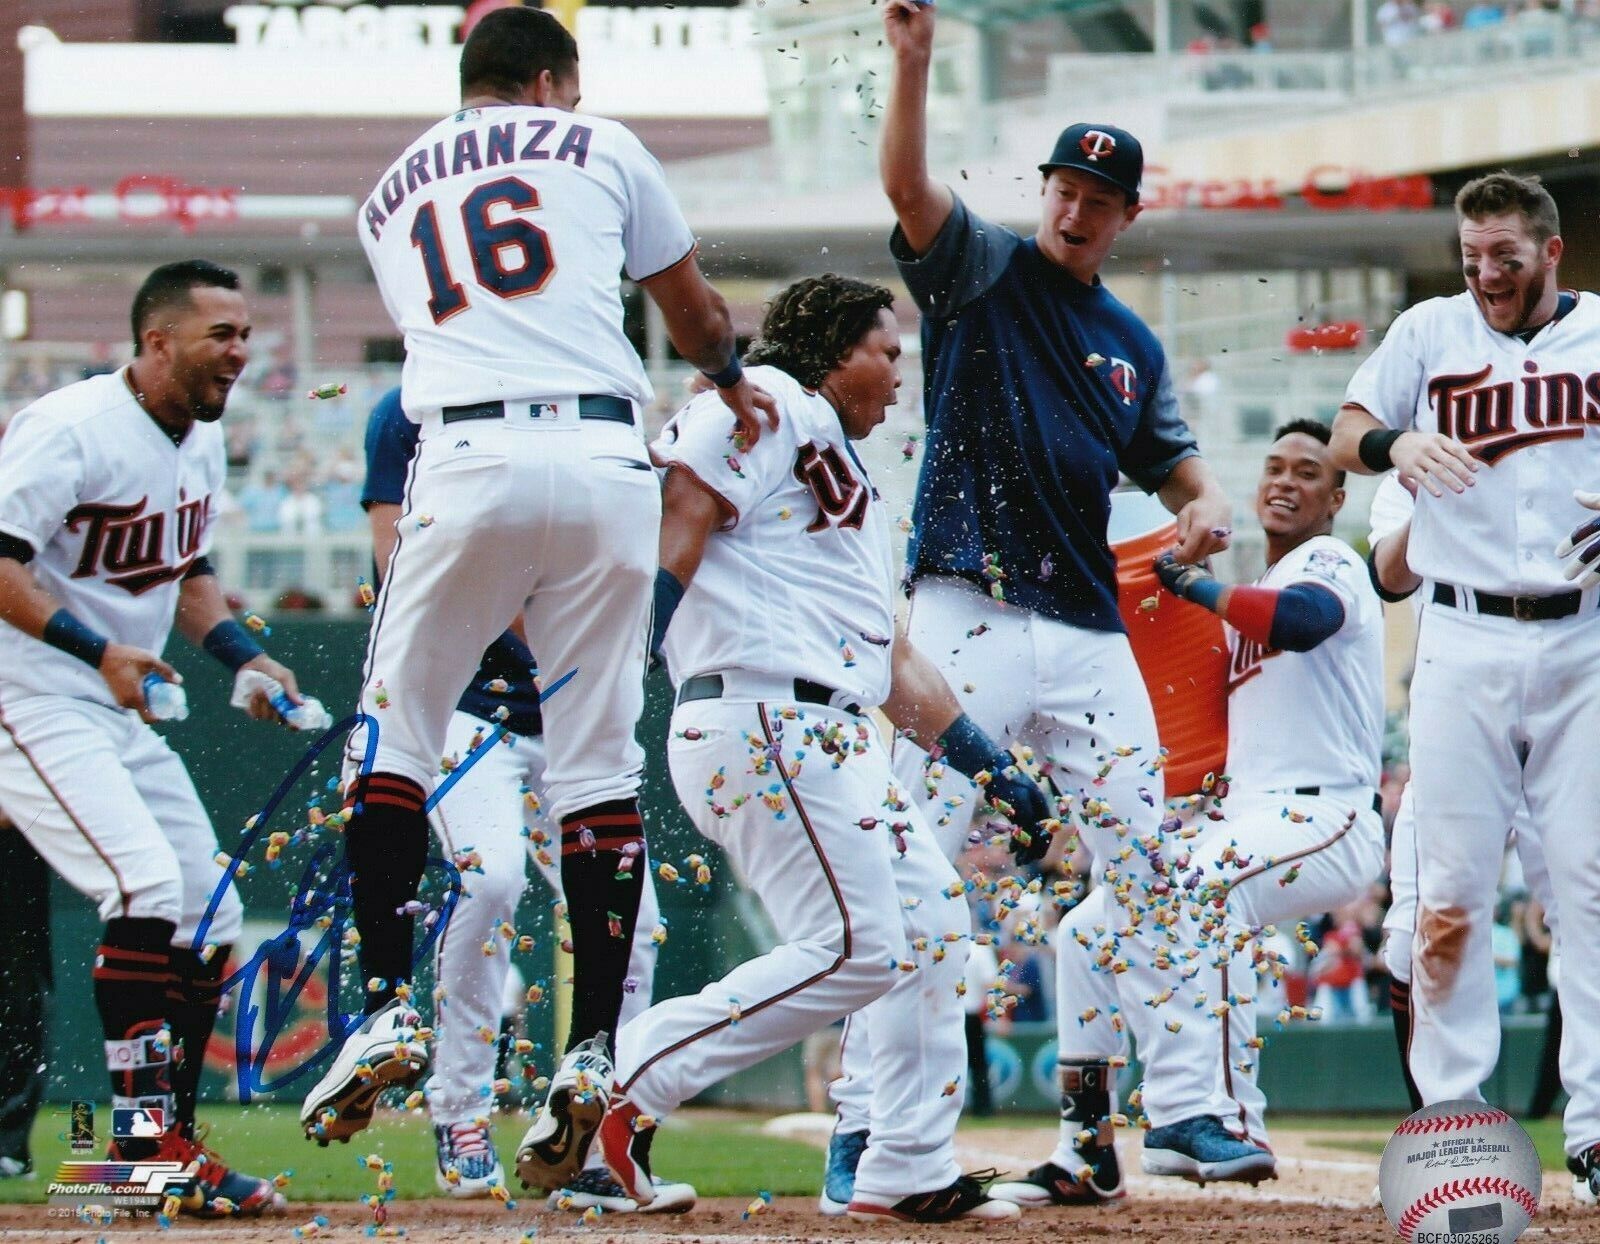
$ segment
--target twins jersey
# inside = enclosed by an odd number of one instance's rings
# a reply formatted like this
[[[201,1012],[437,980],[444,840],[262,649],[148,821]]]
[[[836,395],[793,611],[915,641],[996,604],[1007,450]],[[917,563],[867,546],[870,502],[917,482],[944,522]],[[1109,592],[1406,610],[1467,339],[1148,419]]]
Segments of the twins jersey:
[[[1600,475],[1600,297],[1582,292],[1571,312],[1541,328],[1529,342],[1488,328],[1471,293],[1424,301],[1402,313],[1350,382],[1345,398],[1395,429],[1443,433],[1461,442],[1484,464],[1465,493],[1434,498],[1424,490],[1418,497],[1408,553],[1410,567],[1425,578],[1500,594],[1555,594],[1571,588],[1553,551],[1569,531],[1590,514],[1571,499],[1574,489],[1592,489]]]
[[[220,425],[196,422],[178,446],[135,399],[123,370],[78,382],[46,395],[17,414],[0,443],[0,532],[26,542],[37,554],[30,565],[40,585],[88,627],[111,640],[161,654],[173,623],[181,578],[209,548],[214,505],[225,478],[225,453]],[[0,624],[0,687],[25,693],[67,695],[115,706],[115,700],[99,673],[80,660],[8,626]]]
[[[631,132],[615,121],[547,108],[508,105],[463,110],[431,127],[392,164],[358,214],[358,231],[388,310],[403,333],[407,354],[402,383],[407,414],[496,399],[601,394],[648,402],[653,395],[637,353],[624,335],[620,273],[641,282],[677,264],[696,244],[654,158]]]
[[[1344,620],[1337,632],[1306,653],[1275,651],[1234,631],[1230,669],[1228,770],[1238,788],[1249,790],[1292,790],[1298,787],[1378,786],[1384,721],[1382,609],[1361,559],[1349,545],[1332,536],[1317,536],[1300,545],[1268,569],[1257,585],[1278,589],[1302,582],[1333,592],[1343,606]]]
[[[733,669],[811,680],[848,694],[864,706],[878,705],[888,696],[894,627],[892,592],[894,570],[885,508],[828,401],[774,367],[747,368],[751,381],[775,396],[781,412],[778,430],[765,429],[747,453],[739,454],[730,443],[732,417],[715,393],[700,394],[668,423],[654,449],[676,469],[685,469],[721,500],[727,521],[710,541],[666,636],[664,650],[674,680]]]

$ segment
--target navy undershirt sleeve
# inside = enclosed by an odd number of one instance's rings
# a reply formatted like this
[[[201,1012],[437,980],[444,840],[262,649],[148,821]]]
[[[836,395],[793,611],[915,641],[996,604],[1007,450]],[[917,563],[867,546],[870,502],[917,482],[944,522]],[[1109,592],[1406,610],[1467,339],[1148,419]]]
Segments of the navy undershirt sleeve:
[[[1270,647],[1279,651],[1305,652],[1314,648],[1339,631],[1345,620],[1344,607],[1335,593],[1310,583],[1295,583],[1280,590],[1269,640]]]
[[[958,197],[953,210],[925,255],[916,256],[898,223],[891,234],[890,250],[915,301],[925,315],[949,317],[983,296],[1004,273],[1022,239],[1012,230],[986,221],[971,213]]]
[[[398,504],[403,503],[407,470],[418,443],[419,428],[405,416],[400,397],[400,388],[396,387],[383,395],[370,413],[365,436],[365,448],[367,472],[360,500],[363,509],[381,503]]]

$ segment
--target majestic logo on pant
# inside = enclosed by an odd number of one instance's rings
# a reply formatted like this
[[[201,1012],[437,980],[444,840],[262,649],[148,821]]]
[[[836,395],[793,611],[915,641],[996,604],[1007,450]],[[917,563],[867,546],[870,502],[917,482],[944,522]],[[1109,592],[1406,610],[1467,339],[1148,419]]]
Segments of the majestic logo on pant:
[[[1434,376],[1428,382],[1429,403],[1436,413],[1439,432],[1459,441],[1481,460],[1489,464],[1524,447],[1550,441],[1582,438],[1587,426],[1600,424],[1600,371],[1581,377],[1574,373],[1540,374],[1535,370],[1518,378],[1489,383],[1493,365],[1486,365],[1477,372]],[[1537,368],[1533,360],[1527,360],[1524,368]]]
[[[843,529],[859,529],[863,526],[870,498],[868,486],[855,476],[837,449],[831,445],[806,444],[800,448],[794,469],[795,477],[808,487],[819,507],[819,512],[805,530],[813,533],[823,531],[831,525]]]
[[[168,516],[163,510],[147,514],[148,496],[130,505],[82,504],[67,513],[65,527],[73,533],[88,525],[79,561],[71,577],[84,579],[105,572],[107,582],[136,595],[183,576],[192,565],[212,517],[210,495],[179,504],[171,515],[174,532],[174,562],[166,561],[165,538]]]

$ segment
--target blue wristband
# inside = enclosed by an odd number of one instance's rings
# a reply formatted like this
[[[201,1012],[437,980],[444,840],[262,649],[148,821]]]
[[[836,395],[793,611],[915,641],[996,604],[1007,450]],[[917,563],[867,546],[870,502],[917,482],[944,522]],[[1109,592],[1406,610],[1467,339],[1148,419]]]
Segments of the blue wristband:
[[[1225,585],[1220,581],[1208,575],[1196,579],[1185,591],[1186,599],[1206,609],[1214,611]]]
[[[738,384],[743,376],[743,366],[736,352],[726,366],[719,371],[713,373],[708,371],[704,373],[717,388],[730,388]]]
[[[59,608],[48,620],[41,637],[44,642],[81,660],[92,668],[98,670],[109,640],[95,632],[79,620],[67,608]]]
[[[655,584],[649,654],[659,660],[664,637],[674,614],[684,595],[685,587],[677,578],[664,568],[658,568]]]
[[[943,758],[955,769],[969,778],[983,770],[998,771],[1015,763],[1014,758],[986,734],[967,714],[962,713],[947,729],[938,741]]]
[[[244,665],[256,657],[264,654],[265,650],[255,641],[243,625],[233,618],[229,618],[215,625],[204,638],[202,648],[235,674]]]

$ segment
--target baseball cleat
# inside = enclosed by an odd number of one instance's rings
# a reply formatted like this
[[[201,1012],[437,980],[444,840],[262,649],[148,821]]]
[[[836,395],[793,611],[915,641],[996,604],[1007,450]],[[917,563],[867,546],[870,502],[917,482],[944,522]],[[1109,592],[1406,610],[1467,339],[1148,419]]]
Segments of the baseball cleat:
[[[989,1188],[990,1195],[1026,1208],[1103,1204],[1122,1198],[1125,1192],[1115,1149],[1111,1146],[1090,1146],[1096,1151],[1092,1157],[1079,1146],[1078,1151],[1086,1161],[1076,1174],[1048,1161],[1032,1169],[1024,1179],[998,1182]]]
[[[490,1196],[492,1187],[505,1185],[504,1173],[486,1121],[481,1119],[451,1124],[435,1125],[436,1163],[435,1179],[439,1190],[454,1198],[464,1199]]]
[[[549,1209],[577,1212],[595,1208],[607,1213],[683,1213],[693,1208],[697,1194],[690,1184],[652,1177],[653,1197],[647,1205],[641,1206],[629,1195],[606,1168],[587,1168],[565,1187],[551,1194],[546,1203]]]
[[[417,1035],[419,1016],[397,997],[369,1016],[346,1039],[327,1072],[306,1097],[299,1118],[306,1137],[326,1146],[332,1140],[347,1141],[370,1124],[379,1095],[389,1087],[412,1087],[426,1075],[430,1064],[425,1044]]]
[[[1216,1116],[1202,1115],[1150,1130],[1146,1135],[1141,1164],[1144,1172],[1153,1175],[1182,1177],[1203,1185],[1209,1181],[1234,1181],[1255,1184],[1275,1176],[1275,1159],[1270,1152],[1231,1135]]]
[[[552,1080],[547,1097],[518,1148],[515,1168],[525,1186],[553,1190],[563,1188],[583,1168],[592,1142],[609,1103],[614,1071],[608,1048],[608,1033],[602,1033],[569,1049]]]
[[[271,1180],[251,1176],[232,1170],[198,1138],[185,1135],[177,1125],[162,1133],[159,1151],[145,1161],[182,1162],[192,1178],[176,1192],[180,1212],[203,1218],[254,1217],[268,1212],[281,1213],[288,1203]],[[108,1159],[121,1160],[118,1144],[114,1140],[108,1149]]]
[[[991,1170],[962,1175],[945,1188],[894,1199],[856,1192],[847,1206],[850,1218],[865,1221],[889,1219],[926,1224],[946,1223],[961,1220],[1004,1220],[1020,1217],[1020,1208],[1011,1201],[991,1198],[985,1191],[985,1184],[997,1173]]]
[[[1577,1156],[1567,1158],[1567,1167],[1574,1177],[1572,1190],[1574,1199],[1579,1203],[1590,1206],[1600,1205],[1600,1144],[1596,1144]]]
[[[868,1133],[863,1131],[843,1133],[835,1131],[830,1138],[825,1169],[824,1187],[819,1198],[819,1212],[828,1217],[844,1216],[853,1195],[857,1168],[868,1143]]]
[[[656,1128],[654,1118],[644,1114],[624,1098],[619,1098],[606,1113],[599,1127],[599,1139],[606,1164],[628,1196],[642,1208],[651,1204],[655,1195],[655,1182],[649,1169],[649,1153]]]

